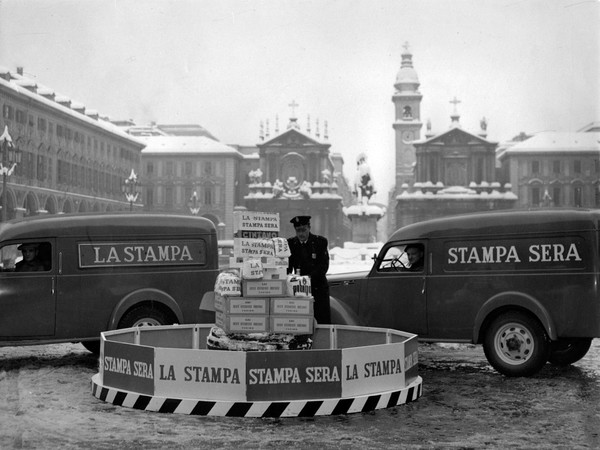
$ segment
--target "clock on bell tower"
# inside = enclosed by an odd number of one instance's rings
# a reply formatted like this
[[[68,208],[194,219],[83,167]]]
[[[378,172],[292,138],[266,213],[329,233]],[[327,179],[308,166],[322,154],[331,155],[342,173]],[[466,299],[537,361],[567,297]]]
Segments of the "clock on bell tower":
[[[396,189],[404,183],[411,184],[414,180],[413,168],[416,160],[414,147],[412,142],[419,139],[422,125],[420,114],[420,110],[422,95],[419,91],[420,82],[412,64],[412,55],[409,50],[408,43],[405,43],[402,55],[402,62],[394,85],[395,91],[391,99],[395,106],[395,119],[393,126],[395,133],[395,154],[396,164],[395,171]]]

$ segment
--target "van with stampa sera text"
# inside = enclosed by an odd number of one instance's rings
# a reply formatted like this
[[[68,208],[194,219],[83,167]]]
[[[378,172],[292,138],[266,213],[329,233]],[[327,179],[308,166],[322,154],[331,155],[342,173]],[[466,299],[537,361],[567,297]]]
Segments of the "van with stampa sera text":
[[[61,215],[30,218],[0,224],[0,346],[27,345],[66,342],[80,342],[91,351],[98,352],[100,332],[120,328],[200,322],[198,304],[204,293],[213,290],[218,270],[218,258],[216,228],[210,220],[195,216],[133,213],[107,213],[101,214]]]
[[[345,309],[359,317],[362,325],[391,328],[417,334],[422,341],[482,344],[487,360],[497,371],[508,376],[528,376],[536,373],[548,362],[557,365],[572,364],[585,356],[594,338],[600,337],[600,210],[553,210],[490,212],[443,218],[412,224],[396,231],[376,256],[370,272],[328,276],[332,306]]]

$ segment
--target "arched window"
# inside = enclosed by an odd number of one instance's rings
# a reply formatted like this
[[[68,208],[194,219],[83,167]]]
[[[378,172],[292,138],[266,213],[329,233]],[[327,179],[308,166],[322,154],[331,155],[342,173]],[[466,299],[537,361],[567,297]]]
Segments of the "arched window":
[[[542,206],[543,197],[545,193],[544,186],[541,180],[537,178],[532,178],[534,179],[529,180],[528,193],[529,198],[528,199],[528,205],[531,207],[537,207]]]
[[[581,185],[576,185],[574,186],[573,187],[573,198],[574,206],[577,207],[582,207],[583,205],[583,190]]]

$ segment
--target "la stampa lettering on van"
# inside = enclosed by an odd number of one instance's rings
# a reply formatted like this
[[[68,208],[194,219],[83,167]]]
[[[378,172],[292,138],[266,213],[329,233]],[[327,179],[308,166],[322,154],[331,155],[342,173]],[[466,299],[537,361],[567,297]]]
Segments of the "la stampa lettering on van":
[[[576,246],[573,242],[570,245],[556,244],[536,244],[530,245],[527,249],[527,254],[523,256],[519,254],[516,246],[505,246],[499,245],[495,246],[467,247],[450,247],[448,250],[448,264],[501,263],[520,263],[524,260],[531,263],[544,262],[566,262],[583,261]]]
[[[201,253],[200,245],[196,243],[168,242],[164,243],[132,243],[106,244],[102,243],[86,244],[80,244],[79,248],[80,254],[80,267],[130,265],[175,264],[194,264],[201,263],[200,258]]]

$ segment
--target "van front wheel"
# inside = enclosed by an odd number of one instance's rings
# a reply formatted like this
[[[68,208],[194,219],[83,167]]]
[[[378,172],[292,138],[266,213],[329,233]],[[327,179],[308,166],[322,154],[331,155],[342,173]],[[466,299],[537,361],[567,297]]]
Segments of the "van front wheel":
[[[483,345],[486,357],[492,366],[499,372],[507,376],[513,377],[530,376],[537,372],[546,364],[550,351],[550,343],[544,328],[536,319],[517,311],[513,311],[501,315],[494,319],[486,331]]]
[[[118,328],[126,328],[142,326],[156,326],[169,324],[167,317],[162,311],[152,308],[143,306],[131,310],[123,316],[119,323]]]

